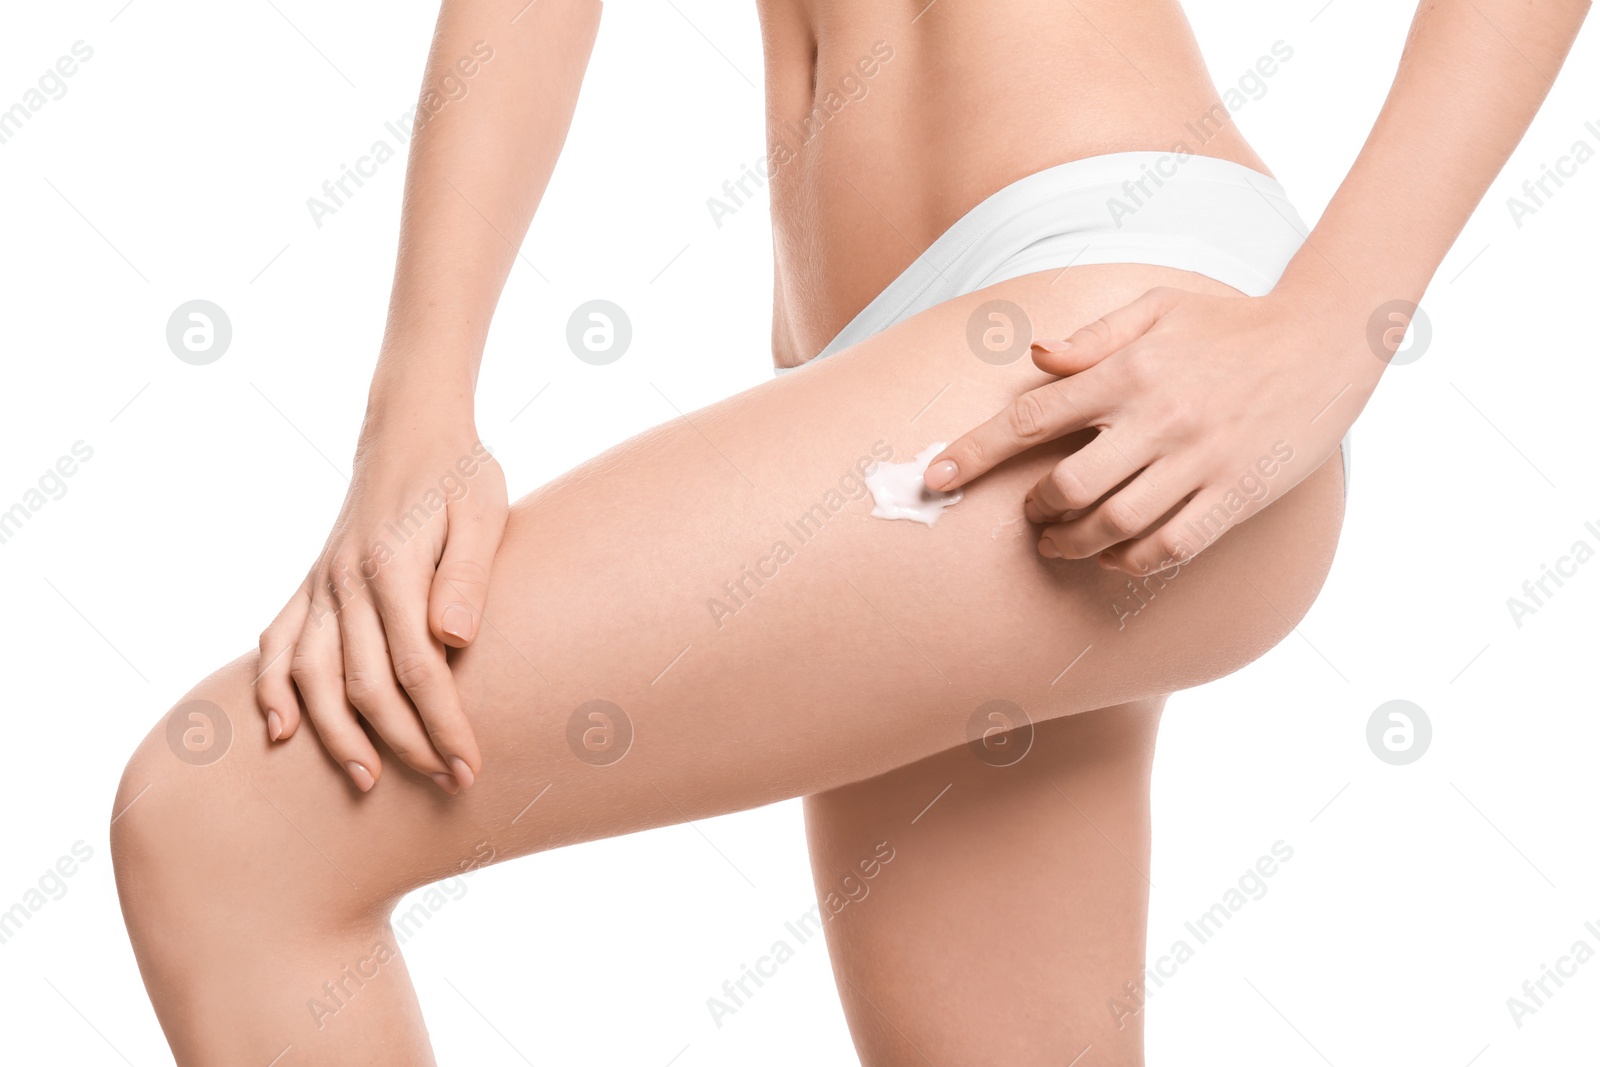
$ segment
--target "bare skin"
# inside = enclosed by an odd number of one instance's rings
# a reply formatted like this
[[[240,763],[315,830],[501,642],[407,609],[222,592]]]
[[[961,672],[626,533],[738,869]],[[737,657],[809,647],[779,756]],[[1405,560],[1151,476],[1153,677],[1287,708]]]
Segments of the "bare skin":
[[[1105,1002],[1142,975],[1148,902],[1149,772],[1162,698],[1049,724],[1016,767],[991,767],[959,747],[873,780],[807,797],[806,812],[817,891],[822,901],[880,840],[897,846],[895,864],[869,883],[871,907],[849,907],[825,927],[839,988],[863,1064],[1068,1061],[1092,1044],[1099,1063],[1142,1063],[1143,1018],[1115,1025]],[[777,254],[773,344],[779,367],[804,363],[964,211],[1010,182],[1070,158],[1196,140],[1181,124],[1205,114],[1217,96],[1178,6],[1019,4],[1014,18],[997,19],[992,8],[957,5],[909,24],[924,3],[901,4],[898,19],[852,3],[764,3],[761,8],[768,55],[768,122],[783,149],[773,153],[771,187]],[[959,78],[936,56],[971,52],[980,39],[991,54],[1031,54],[1040,39],[1074,43],[1070,62],[962,65]],[[865,88],[804,147],[793,130],[816,105],[815,90]],[[1222,123],[1203,152],[1268,171],[1231,123]],[[948,114],[987,98],[999,120],[979,124],[948,121]],[[1135,50],[1134,67],[1085,25],[1085,17]],[[894,52],[870,79],[856,65],[882,42]],[[1175,285],[1230,292],[1204,278],[1168,271]],[[938,805],[912,827],[909,820],[948,786]],[[1162,72],[1160,91],[1146,82],[1139,68]],[[1085,99],[1126,103],[1085,110]]]
[[[1142,1064],[1143,1017],[1109,1007],[1113,997],[1127,1001],[1126,983],[1142,984],[1149,889],[1150,770],[1162,700],[1156,698],[1040,724],[1019,762],[1008,764],[1028,741],[1011,734],[1012,753],[994,752],[986,763],[965,746],[872,779],[806,798],[806,815],[818,898],[824,913],[839,909],[825,928],[841,998],[863,1064],[1067,1063],[1092,1046],[1094,1063]],[[860,863],[880,841],[895,848],[894,860],[869,881],[860,878]],[[840,908],[838,899],[866,887],[868,896]],[[858,884],[843,881],[854,870]]]
[[[1170,149],[1183,140],[1195,151],[1270,173],[1222,111],[1203,145],[1185,124],[1203,121],[1220,101],[1180,6],[1172,1],[1059,3],[1052,0],[928,6],[927,0],[893,0],[864,4],[843,0],[769,0],[760,4],[768,65],[767,103],[776,257],[774,348],[779,366],[799,365],[818,351],[928,245],[982,199],[1021,178],[1061,162],[1109,152]],[[807,142],[796,132],[829,91],[848,102],[821,124],[822,134]],[[861,74],[862,60],[876,60],[871,77]]]
[[[1537,25],[1489,3],[1510,38],[1467,30],[1472,4],[1439,4],[1379,128],[1409,152],[1410,126],[1458,106],[1471,115],[1470,135],[1438,148],[1424,234],[1391,235],[1387,203],[1399,151],[1366,156],[1277,294],[1249,301],[1195,274],[1135,265],[1082,267],[1019,279],[938,307],[832,359],[642,435],[505,508],[493,464],[478,464],[467,492],[354,590],[334,573],[364,556],[377,529],[474,450],[470,397],[489,315],[565,133],[598,6],[507,3],[446,3],[428,81],[489,36],[505,61],[414,141],[396,289],[351,495],[325,555],[254,653],[221,670],[189,694],[223,707],[238,731],[225,758],[202,767],[175,759],[160,725],[131,760],[118,795],[112,842],[128,925],[153,1002],[181,1064],[269,1060],[290,1044],[299,1063],[432,1063],[425,1032],[387,923],[395,899],[492,851],[493,860],[805,795],[819,891],[883,840],[898,848],[870,901],[827,927],[842,992],[863,1063],[1069,1062],[1091,1043],[1101,1063],[1142,1063],[1139,1027],[1117,1028],[1103,1005],[1143,970],[1148,764],[1163,697],[1241,667],[1283,637],[1309,606],[1328,570],[1343,508],[1335,444],[1381,371],[1362,334],[1373,299],[1419,291],[1544,93],[1520,65],[1554,74],[1583,10],[1571,3]],[[947,1],[925,13],[921,3],[764,6],[772,138],[881,40],[896,54],[771,181],[778,252],[774,353],[787,366],[813,353],[925,245],[986,194],[1047,165],[1100,152],[1159,149],[1217,99],[1175,5],[1030,4],[970,11]],[[1355,390],[1316,430],[1291,402],[1289,427],[1213,428],[1248,465],[1281,431],[1296,450],[1267,506],[1166,576],[1136,580],[1094,564],[1107,529],[1063,533],[1064,559],[1045,559],[1025,508],[1103,426],[970,431],[1070,371],[1119,373],[1118,351],[1154,326],[1156,315],[1075,367],[983,364],[965,346],[968,313],[995,296],[1021,304],[1040,337],[1066,337],[1162,285],[1187,290],[1185,344],[1247,334],[1306,361],[1333,365]],[[902,460],[932,440],[950,440],[969,496],[931,529],[867,518],[864,502],[825,503],[881,440]],[[994,768],[968,748],[975,712],[1008,700],[1036,724],[1035,749],[1013,767]],[[626,756],[602,767],[569,742],[569,720],[591,699],[615,701],[633,726]],[[1305,376],[1252,368],[1233,377],[1178,377],[1196,411],[1231,389]],[[1008,927],[961,910],[963,892],[1000,895],[1031,920]],[[938,915],[953,928],[923,956],[879,951]],[[1265,170],[1226,126],[1201,150]],[[822,501],[829,517],[801,543],[784,526]],[[748,601],[721,618],[707,607],[731,579]],[[613,537],[621,517],[647,536],[620,553]],[[1128,410],[1138,401],[1162,387],[1127,377]],[[1062,520],[1058,498],[1031,517]]]
[[[227,757],[202,768],[176,761],[159,729],[132,759],[117,800],[120,811],[114,844],[129,923],[148,983],[181,1064],[270,1058],[290,1042],[308,1062],[429,1062],[413,999],[395,967],[317,1029],[307,999],[388,936],[387,913],[402,892],[451,873],[486,840],[498,859],[838,788],[965,745],[973,713],[990,700],[1011,700],[1037,722],[1160,696],[1239,668],[1278,641],[1309,606],[1331,561],[1343,500],[1336,462],[1151,593],[1151,603],[1119,627],[1128,578],[1084,562],[1041,560],[1017,521],[1020,495],[1068,446],[1050,445],[987,478],[932,528],[869,518],[867,501],[853,501],[802,545],[783,527],[817,503],[882,439],[901,455],[966,425],[1044,376],[1025,363],[990,368],[966,349],[963,324],[979,297],[956,300],[823,363],[662,427],[550,483],[514,506],[493,572],[484,633],[451,665],[485,760],[476,785],[452,798],[400,768],[362,794],[316,744],[273,743],[251,728],[254,656],[223,669],[189,695],[219,704],[240,727]],[[1116,960],[1039,993],[1058,1021],[1023,1032],[1017,1062],[1063,1062],[1082,1049],[1065,1045],[1106,1026],[1104,980],[1140,973],[1129,931],[1101,942]],[[1149,286],[1149,269],[1114,267],[1067,289],[1038,274],[997,290],[1059,329]],[[633,722],[633,748],[617,764],[594,768],[568,747],[568,718],[592,699],[614,700]],[[786,539],[795,555],[719,628],[706,601]],[[993,1040],[982,1018],[943,1035],[921,1015],[895,1020],[936,1063]],[[574,535],[614,527],[620,500],[647,539],[620,555],[610,537]],[[396,1033],[416,1035],[402,1058],[392,1040]],[[842,820],[858,832],[873,822],[859,813]],[[1124,871],[1095,892],[1129,884]],[[889,1050],[874,1063],[911,1062]],[[1126,847],[1141,852],[1137,821]],[[907,870],[922,862],[908,841]]]

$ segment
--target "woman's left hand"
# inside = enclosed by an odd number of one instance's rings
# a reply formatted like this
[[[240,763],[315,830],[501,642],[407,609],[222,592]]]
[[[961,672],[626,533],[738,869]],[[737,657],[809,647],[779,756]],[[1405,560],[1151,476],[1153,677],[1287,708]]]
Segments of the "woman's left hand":
[[[956,440],[930,463],[924,481],[932,489],[958,488],[1024,450],[1089,427],[1100,431],[1089,444],[1061,461],[1025,496],[1025,515],[1044,526],[1038,550],[1050,559],[1098,557],[1102,566],[1142,575],[1190,560],[1225,531],[1280,497],[1330,458],[1374,388],[1387,359],[1404,335],[1403,318],[1384,334],[1385,353],[1367,343],[1365,313],[1319,294],[1276,292],[1255,298],[1213,296],[1159,287],[1059,342],[1039,341],[1032,348],[1036,365],[1061,378],[1023,394],[1006,409]]]

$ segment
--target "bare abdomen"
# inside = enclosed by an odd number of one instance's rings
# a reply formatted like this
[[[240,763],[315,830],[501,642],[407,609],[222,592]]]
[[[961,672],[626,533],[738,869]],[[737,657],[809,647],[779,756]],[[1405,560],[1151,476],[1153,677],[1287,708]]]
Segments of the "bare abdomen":
[[[767,36],[768,157],[777,276],[775,345],[782,363],[797,362],[814,354],[942,232],[984,198],[1022,177],[1072,159],[1118,151],[1186,149],[1266,170],[1228,120],[1181,9],[1174,3],[1038,2],[975,5],[897,0],[864,3],[765,4],[762,22]]]

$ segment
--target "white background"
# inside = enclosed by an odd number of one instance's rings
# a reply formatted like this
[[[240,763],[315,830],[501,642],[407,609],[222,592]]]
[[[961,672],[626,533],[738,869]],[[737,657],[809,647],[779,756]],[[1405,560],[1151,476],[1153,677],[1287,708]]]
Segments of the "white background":
[[[403,161],[391,162],[318,230],[304,203],[412,105],[435,10],[424,2],[104,0],[7,6],[0,35],[0,110],[81,39],[95,54],[0,152],[3,389],[0,511],[16,502],[80,439],[94,455],[0,552],[7,771],[1,778],[0,911],[13,905],[80,839],[93,856],[0,952],[0,1057],[15,1063],[169,1064],[121,925],[106,842],[111,799],[124,760],[148,727],[197,679],[249,647],[313,559],[340,502],[381,326],[395,243]],[[1518,629],[1505,602],[1581,537],[1600,549],[1600,490],[1593,468],[1600,160],[1589,163],[1519,229],[1505,199],[1581,139],[1600,149],[1600,45],[1591,26],[1533,128],[1444,264],[1425,302],[1433,339],[1420,361],[1393,368],[1357,428],[1349,519],[1329,586],[1297,634],[1243,673],[1172,700],[1158,760],[1151,947],[1159,954],[1279,838],[1295,856],[1149,1005],[1151,1064],[1566,1064],[1593,1057],[1600,961],[1589,964],[1519,1029],[1505,1001],[1600,921],[1594,669],[1600,561],[1587,565]],[[640,0],[610,4],[572,135],[489,336],[478,425],[505,465],[514,496],[651,424],[721,397],[766,378],[771,254],[764,201],[714,225],[704,201],[763,153],[758,26],[752,4]],[[704,1003],[812,903],[797,801],[701,825],[749,883],[689,826],[571,849],[481,872],[406,948],[442,1063],[717,1064],[854,1062],[822,947],[815,941],[719,1030]],[[1237,119],[1310,220],[1329,199],[1383,99],[1410,15],[1405,5],[1361,0],[1229,0],[1190,11],[1216,81],[1225,87],[1281,38],[1295,54]],[[574,360],[562,340],[569,311],[595,296],[622,304],[636,328],[628,357],[601,369]],[[164,343],[167,316],[194,297],[225,307],[235,334],[225,358],[204,368],[178,362]],[[1422,705],[1434,725],[1431,750],[1409,767],[1380,763],[1364,739],[1372,709],[1395,697]],[[1437,163],[1420,154],[1403,198],[1423,193]]]

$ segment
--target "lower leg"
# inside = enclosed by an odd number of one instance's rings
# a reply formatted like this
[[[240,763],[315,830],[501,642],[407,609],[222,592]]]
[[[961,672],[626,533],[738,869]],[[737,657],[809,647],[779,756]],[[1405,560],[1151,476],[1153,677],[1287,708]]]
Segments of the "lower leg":
[[[1029,748],[1025,730],[1011,733],[1002,745],[953,749],[879,777],[807,798],[806,816],[819,902],[839,988],[863,1067],[959,1063],[1063,1066],[1092,1048],[1092,1063],[1106,1067],[1142,1065],[1142,1029],[1136,1024],[1120,1027],[1104,1005],[1143,972],[1148,895],[1149,774],[1162,698],[1034,725]]]

